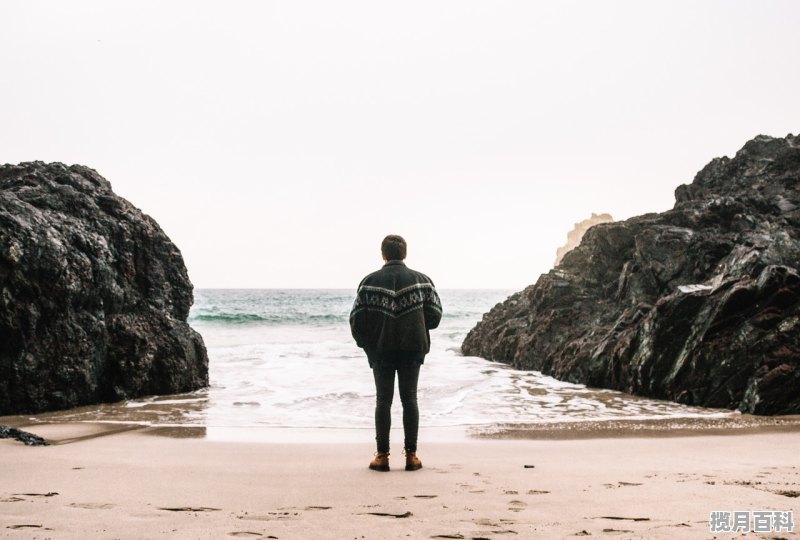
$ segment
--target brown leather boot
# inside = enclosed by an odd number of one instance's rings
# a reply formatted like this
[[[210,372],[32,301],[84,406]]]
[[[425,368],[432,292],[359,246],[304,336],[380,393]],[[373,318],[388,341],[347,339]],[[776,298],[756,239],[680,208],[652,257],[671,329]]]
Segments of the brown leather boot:
[[[369,469],[373,470],[386,472],[390,470],[389,463],[389,453],[380,452],[376,452],[374,459],[369,463]]]
[[[416,456],[416,452],[411,452],[405,451],[406,458],[406,462],[405,471],[414,471],[418,470],[422,468],[422,464],[419,458]]]

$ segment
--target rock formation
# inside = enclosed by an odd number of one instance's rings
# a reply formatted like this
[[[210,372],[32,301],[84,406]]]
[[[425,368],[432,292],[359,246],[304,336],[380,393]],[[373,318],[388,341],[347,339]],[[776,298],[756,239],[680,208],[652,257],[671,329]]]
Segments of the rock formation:
[[[541,276],[537,282],[494,307],[466,337],[462,352],[508,363],[518,368],[537,370],[563,380],[701,406],[733,408],[756,414],[800,414],[800,155],[800,135],[781,138],[759,136],[746,143],[733,159],[717,157],[698,173],[691,184],[677,187],[674,209],[660,214],[648,214],[624,221],[597,225],[588,231],[580,245],[565,256],[560,266]]]
[[[45,439],[37,435],[8,426],[0,425],[0,439],[14,439],[19,441],[28,446],[44,446],[48,445]]]
[[[154,220],[112,191],[110,183],[89,167],[32,162],[0,166],[0,415],[37,412],[148,395],[190,391],[208,384],[208,357],[201,337],[186,322],[194,294],[181,254]]]
[[[575,224],[573,229],[567,234],[567,242],[562,246],[557,249],[557,257],[554,266],[558,265],[566,254],[580,244],[581,240],[588,229],[597,224],[602,223],[613,222],[612,216],[607,213],[600,214],[592,213],[591,217]]]

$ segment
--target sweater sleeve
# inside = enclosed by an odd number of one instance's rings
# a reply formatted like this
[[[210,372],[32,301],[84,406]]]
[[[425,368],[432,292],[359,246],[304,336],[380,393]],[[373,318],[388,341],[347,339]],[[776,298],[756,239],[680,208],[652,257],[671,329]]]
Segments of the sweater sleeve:
[[[362,289],[363,281],[359,285],[354,303],[350,313],[349,321],[352,335],[358,347],[364,348],[366,341],[366,304],[363,296],[364,294]]]
[[[434,329],[438,327],[442,317],[442,308],[441,301],[432,281],[431,282],[431,288],[429,292],[425,297],[423,309],[425,318],[425,325],[427,329]]]

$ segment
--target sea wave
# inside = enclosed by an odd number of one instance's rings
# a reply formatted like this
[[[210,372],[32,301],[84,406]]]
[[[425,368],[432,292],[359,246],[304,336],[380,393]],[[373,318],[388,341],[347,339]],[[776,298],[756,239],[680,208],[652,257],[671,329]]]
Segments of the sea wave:
[[[202,322],[226,324],[302,324],[315,325],[329,323],[340,323],[348,321],[348,314],[339,315],[329,314],[322,315],[314,314],[297,313],[277,315],[271,314],[243,313],[224,313],[203,313],[191,314],[188,320],[190,322]],[[464,312],[456,312],[454,313],[445,313],[443,318],[452,320],[463,319],[475,314]]]
[[[346,315],[294,313],[280,314],[234,313],[225,312],[211,313],[201,313],[192,313],[188,319],[191,324],[196,322],[239,325],[252,324],[258,324],[279,325],[283,324],[302,325],[320,325],[345,322],[349,319]]]

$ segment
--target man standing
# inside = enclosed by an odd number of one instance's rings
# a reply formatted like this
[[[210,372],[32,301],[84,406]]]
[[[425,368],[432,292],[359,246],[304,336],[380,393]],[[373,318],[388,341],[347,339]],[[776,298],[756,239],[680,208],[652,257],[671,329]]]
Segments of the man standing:
[[[408,268],[403,261],[406,257],[407,245],[402,236],[390,235],[385,237],[381,245],[381,252],[385,264],[381,269],[366,276],[359,285],[355,302],[350,315],[351,332],[358,346],[364,349],[373,372],[376,389],[376,402],[375,417],[377,452],[369,467],[374,470],[389,471],[389,440],[395,373],[397,373],[399,392],[403,408],[404,444],[407,471],[416,471],[423,466],[416,455],[419,418],[417,399],[417,386],[420,367],[430,349],[429,330],[437,328],[442,316],[441,303],[433,283],[426,275]]]

